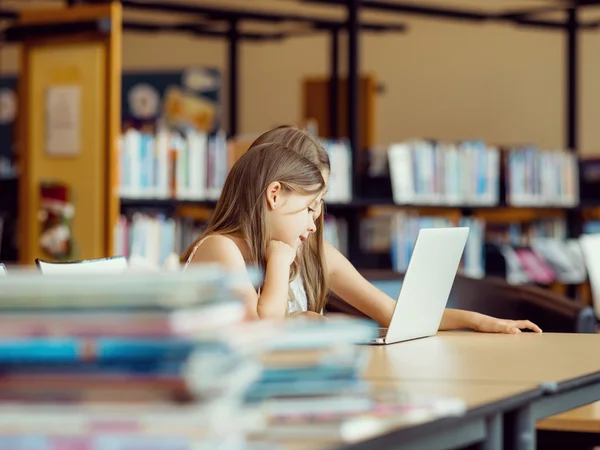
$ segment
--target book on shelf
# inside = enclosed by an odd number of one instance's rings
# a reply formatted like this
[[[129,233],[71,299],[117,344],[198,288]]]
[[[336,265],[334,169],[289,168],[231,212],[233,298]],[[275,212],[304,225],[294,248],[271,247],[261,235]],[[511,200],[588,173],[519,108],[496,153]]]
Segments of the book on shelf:
[[[485,227],[484,222],[476,218],[466,217],[461,218],[459,223],[455,224],[446,217],[428,217],[402,212],[391,215],[391,243],[392,265],[393,269],[400,272],[406,272],[420,228],[432,228],[462,226],[469,227],[469,234],[460,265],[460,272],[467,276],[481,279],[485,274],[485,262],[484,249]]]
[[[537,219],[529,223],[487,223],[486,239],[491,249],[501,256],[508,282],[512,284],[533,284],[548,285],[556,281],[565,284],[576,284],[584,282],[587,276],[582,253],[578,240],[568,238],[566,220],[562,218]]]
[[[497,148],[490,147],[479,141],[468,141],[455,144],[450,143],[420,140],[415,140],[393,144],[388,148],[388,163],[394,203],[412,205],[460,205],[487,206],[499,204],[500,153]]]
[[[119,191],[121,198],[142,199],[165,199],[172,198],[192,200],[217,200],[232,162],[232,151],[228,146],[224,132],[220,131],[212,135],[189,128],[182,132],[161,127],[155,135],[130,128],[122,135],[119,146],[120,174],[120,187]]]
[[[170,255],[174,253],[181,255],[192,242],[202,234],[207,224],[206,222],[184,217],[170,217],[163,213],[137,212],[131,215],[121,215],[115,229],[114,247],[113,251],[115,255],[122,255],[128,258],[136,256],[144,259],[155,266],[162,266]]]
[[[510,148],[505,154],[505,179],[507,188],[506,193],[507,203],[512,206],[553,206],[571,207],[579,205],[579,162],[575,153],[564,150],[544,150],[533,147]]]
[[[189,128],[182,130],[175,130],[159,127],[155,134],[131,128],[127,129],[120,138],[119,147],[120,176],[119,193],[121,198],[134,199],[168,199],[210,201],[218,200],[226,178],[232,166],[241,155],[248,144],[234,140],[228,142],[223,130],[211,135]],[[325,200],[332,203],[348,203],[352,200],[351,152],[346,142],[322,139],[322,143],[330,158],[331,171]]]
[[[332,140],[320,139],[329,157],[331,169],[328,182],[327,191],[324,200],[330,203],[350,203],[352,200],[352,153],[347,141],[343,140]]]
[[[349,240],[348,231],[348,222],[343,218],[339,218],[331,216],[325,216],[323,238],[341,253],[346,256],[348,255],[348,244]]]
[[[158,267],[162,266],[172,253],[180,255],[204,232],[208,222],[186,217],[171,217],[162,213],[137,212],[131,215],[121,215],[114,231],[114,245],[113,254],[125,256],[129,259],[135,256],[140,257]],[[347,223],[345,219],[328,216],[325,218],[324,235],[325,240],[331,244],[343,254],[348,255],[348,236]]]
[[[587,220],[583,225],[583,234],[600,234],[600,220]]]

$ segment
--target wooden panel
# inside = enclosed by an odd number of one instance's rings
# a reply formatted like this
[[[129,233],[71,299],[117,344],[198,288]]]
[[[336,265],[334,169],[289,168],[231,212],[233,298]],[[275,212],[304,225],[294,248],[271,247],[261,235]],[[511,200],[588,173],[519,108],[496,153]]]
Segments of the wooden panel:
[[[75,213],[72,228],[76,251],[72,256],[82,260],[110,256],[112,252],[112,234],[119,214],[118,191],[118,140],[120,124],[121,36],[121,7],[117,2],[109,5],[40,11],[27,11],[20,23],[56,24],[105,17],[110,17],[112,22],[111,33],[107,35],[94,33],[71,35],[60,35],[40,41],[32,38],[24,43],[22,54],[19,127],[21,148],[20,157],[21,173],[19,182],[20,264],[31,264],[36,257],[49,259],[39,245],[41,225],[37,217],[41,204],[39,192],[41,182],[48,181],[61,183],[69,187]],[[81,88],[79,129],[78,133],[79,153],[71,156],[53,156],[46,153],[47,116],[46,93],[49,88],[66,85]]]
[[[30,70],[28,79],[30,88],[28,129],[30,134],[28,157],[29,186],[28,219],[26,229],[28,245],[23,253],[27,263],[37,257],[46,258],[37,244],[40,233],[40,224],[36,219],[36,212],[41,207],[38,193],[40,180],[48,180],[64,183],[70,188],[75,208],[75,217],[73,223],[73,233],[80,258],[96,258],[104,255],[104,223],[98,219],[106,216],[105,198],[106,186],[105,179],[106,163],[104,158],[106,141],[105,128],[105,116],[99,105],[105,105],[106,83],[104,65],[106,51],[103,43],[78,43],[58,47],[38,46],[29,49]],[[45,152],[46,126],[45,96],[47,88],[58,85],[77,85],[82,87],[80,144],[81,152],[78,157],[50,157]]]
[[[476,217],[485,220],[486,222],[501,223],[517,223],[530,222],[541,219],[561,218],[565,216],[565,209],[549,208],[498,208],[490,208],[476,209],[473,214]]]
[[[592,221],[599,220],[600,218],[600,208],[584,208],[582,212],[583,220],[586,221]]]
[[[428,217],[440,217],[445,218],[453,223],[453,224],[458,225],[462,217],[462,213],[460,209],[448,208],[431,206],[433,207],[402,206],[399,205],[395,206],[382,206],[370,207],[366,213],[370,216],[385,216],[400,213],[414,214],[415,216]]]
[[[213,211],[211,208],[207,207],[191,205],[181,205],[177,207],[177,216],[190,219],[201,221],[208,221],[212,215]]]
[[[304,121],[313,120],[317,121],[320,137],[330,137],[331,129],[329,114],[329,79],[324,77],[305,79],[303,85],[303,117]],[[359,79],[360,102],[359,120],[361,124],[359,136],[360,150],[367,150],[376,145],[376,111],[377,83],[374,75],[364,75]],[[347,79],[340,79],[339,84],[338,119],[338,132],[340,137],[347,137],[347,113],[348,109],[347,92]]]
[[[120,3],[114,2],[110,6],[110,12],[113,25],[108,41],[108,57],[106,66],[107,72],[106,79],[107,83],[106,96],[107,127],[106,132],[107,139],[106,148],[106,192],[105,197],[106,209],[104,256],[113,256],[114,248],[114,231],[118,221],[120,213],[119,180],[119,139],[121,132],[121,91],[122,69],[122,9]]]
[[[92,20],[105,17],[111,17],[116,11],[120,19],[120,13],[121,9],[118,3],[114,2],[111,4],[87,5],[68,8],[53,8],[37,10],[38,9],[25,9],[20,12],[19,19],[19,23],[24,25],[73,23]]]

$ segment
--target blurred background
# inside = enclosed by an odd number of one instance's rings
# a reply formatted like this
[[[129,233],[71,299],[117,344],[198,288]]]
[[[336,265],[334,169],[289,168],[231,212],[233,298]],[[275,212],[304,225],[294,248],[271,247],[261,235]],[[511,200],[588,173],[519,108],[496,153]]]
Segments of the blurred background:
[[[466,405],[452,402],[455,391],[442,390],[439,398],[413,396],[415,385],[377,396],[358,381],[368,361],[354,343],[375,333],[371,324],[346,318],[327,327],[301,322],[277,329],[263,324],[245,324],[233,274],[200,271],[197,279],[186,273],[78,278],[54,283],[40,274],[85,272],[90,265],[57,263],[100,261],[107,273],[122,272],[128,265],[154,269],[167,266],[205,229],[230,167],[261,133],[281,125],[296,125],[319,137],[331,158],[332,170],[326,202],[325,235],[368,279],[396,299],[420,227],[470,226],[469,238],[449,305],[504,317],[528,318],[547,331],[596,333],[600,311],[600,13],[600,0],[233,0],[1,0],[0,5],[0,275],[15,273],[2,279],[0,327],[0,417],[18,419],[18,426],[0,437],[0,448],[30,448],[27,440],[10,441],[11,431],[28,440],[32,433],[55,433],[58,416],[80,435],[116,416],[115,422],[143,429],[149,440],[134,442],[142,448],[246,448],[248,436],[271,439],[297,443],[311,435],[346,441],[342,428],[355,430],[355,416],[384,410],[402,424],[414,424],[413,410],[429,419],[463,413]],[[327,311],[361,315],[333,295]],[[176,423],[159,447],[160,422]],[[38,264],[34,272],[19,276],[17,267]],[[470,409],[491,402],[466,400]],[[370,435],[356,427],[358,440]],[[331,422],[317,429],[325,415]],[[119,434],[122,448],[130,441]]]
[[[328,196],[326,236],[360,269],[404,271],[418,227],[444,224],[469,225],[472,231],[462,270],[469,277],[498,276],[517,283],[542,285],[590,304],[592,300],[578,237],[596,230],[598,192],[597,125],[600,67],[598,63],[600,9],[590,2],[575,8],[577,2],[543,0],[414,2],[368,1],[353,13],[352,2],[276,0],[178,1],[122,1],[118,19],[112,18],[109,26],[94,20],[58,18],[51,13],[84,6],[98,8],[107,1],[3,0],[1,13],[3,36],[0,51],[0,179],[0,261],[30,265],[35,258],[78,260],[115,255],[138,255],[161,265],[170,252],[180,253],[205,226],[229,168],[257,135],[276,126],[289,123],[306,128],[322,139],[332,158],[334,179]],[[103,79],[101,59],[96,72],[79,72],[81,43],[69,62],[66,49],[82,35],[110,40],[111,79]],[[60,130],[48,117],[69,116],[51,96],[72,105],[72,120],[52,137],[51,129]],[[43,54],[40,41],[60,43]],[[112,125],[108,135],[100,131],[101,119]],[[105,102],[91,96],[108,94]]]

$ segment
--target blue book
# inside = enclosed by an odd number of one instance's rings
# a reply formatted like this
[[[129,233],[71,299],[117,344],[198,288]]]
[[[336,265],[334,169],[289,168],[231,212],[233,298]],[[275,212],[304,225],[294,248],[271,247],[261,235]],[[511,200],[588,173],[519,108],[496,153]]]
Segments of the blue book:
[[[136,339],[102,338],[93,339],[85,338],[30,338],[26,339],[0,339],[0,363],[13,362],[46,362],[50,361],[61,362],[77,361],[81,360],[94,361],[132,360],[136,361],[161,360],[175,360],[187,358],[196,346],[196,342],[180,339]]]

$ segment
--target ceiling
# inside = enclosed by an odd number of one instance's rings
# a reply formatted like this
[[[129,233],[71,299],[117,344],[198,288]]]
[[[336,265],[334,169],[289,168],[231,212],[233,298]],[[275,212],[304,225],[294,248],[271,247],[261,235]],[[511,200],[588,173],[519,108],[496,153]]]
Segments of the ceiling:
[[[346,17],[346,10],[343,5],[327,4],[297,0],[145,0],[139,3],[166,3],[227,9],[233,9],[251,12],[289,14],[298,18],[309,17],[343,24]],[[430,7],[489,14],[496,14],[534,10],[540,12],[534,18],[553,21],[563,21],[567,15],[560,10],[573,4],[573,0],[376,0],[380,3],[389,4],[400,3],[417,7]],[[147,11],[130,8],[124,8],[124,20],[130,22],[138,22],[173,25],[187,23],[197,24],[204,23],[214,30],[226,30],[229,25],[226,21],[208,21],[201,15]],[[244,32],[263,33],[294,32],[299,34],[309,31],[306,24],[301,21],[271,23],[248,21],[243,21],[240,30]],[[384,11],[362,10],[360,16],[361,22],[382,23],[392,25],[405,24],[409,27],[424,17],[404,14],[394,14]],[[67,2],[63,0],[1,0],[2,10],[17,10],[63,7]],[[581,7],[579,18],[585,22],[593,22],[600,21],[600,6]]]

